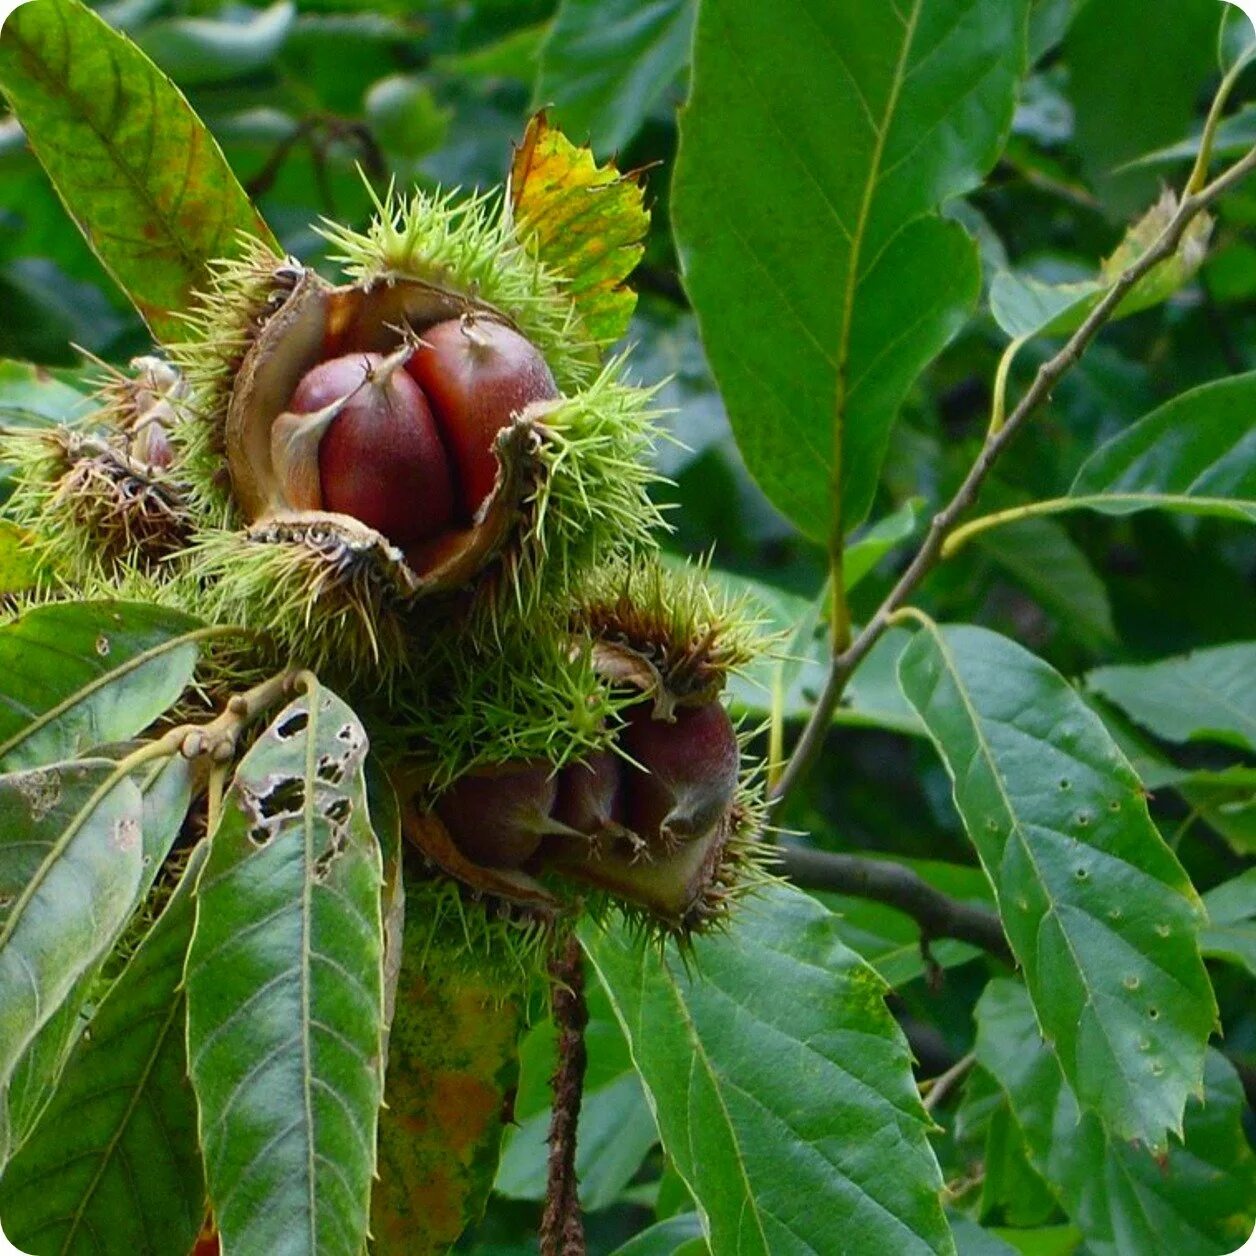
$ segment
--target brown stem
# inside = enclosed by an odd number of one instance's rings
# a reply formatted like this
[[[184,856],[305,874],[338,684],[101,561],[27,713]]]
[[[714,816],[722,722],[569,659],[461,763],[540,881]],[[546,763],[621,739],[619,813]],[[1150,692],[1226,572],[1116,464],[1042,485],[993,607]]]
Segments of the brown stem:
[[[1126,269],[1059,352],[1039,368],[1035,378],[1005,422],[990,432],[980,453],[952,500],[933,517],[928,533],[907,569],[853,642],[833,657],[826,685],[772,794],[774,811],[808,774],[821,750],[834,713],[850,678],[889,626],[892,614],[903,606],[938,561],[947,535],[973,503],[998,458],[1030,417],[1049,397],[1057,382],[1071,370],[1135,285],[1161,262],[1174,254],[1192,220],[1256,168],[1256,148],[1200,191],[1184,196],[1173,218],[1150,247]]]
[[[993,912],[961,902],[942,893],[908,867],[893,862],[792,846],[778,848],[778,871],[801,888],[829,891],[880,902],[911,916],[921,926],[922,942],[950,938],[974,945],[1011,966],[1015,964],[999,919]]]
[[[585,1256],[586,1251],[575,1166],[578,1124],[587,1060],[585,1037],[588,1015],[584,992],[583,955],[577,938],[571,933],[556,951],[549,968],[552,985],[552,1015],[557,1031],[557,1066],[551,1081],[553,1102],[549,1139],[547,1195],[540,1230],[540,1256]]]
[[[940,1107],[976,1064],[976,1056],[970,1052],[941,1074],[920,1085],[925,1112],[933,1113]]]

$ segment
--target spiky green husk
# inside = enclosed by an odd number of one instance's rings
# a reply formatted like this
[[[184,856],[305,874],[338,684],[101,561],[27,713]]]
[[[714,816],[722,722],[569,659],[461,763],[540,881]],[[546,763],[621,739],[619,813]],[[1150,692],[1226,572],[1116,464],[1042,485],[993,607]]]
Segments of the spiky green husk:
[[[189,331],[185,340],[167,346],[169,357],[183,373],[187,394],[177,403],[175,434],[181,473],[189,484],[191,505],[208,521],[223,527],[234,517],[225,458],[226,416],[236,375],[262,324],[275,307],[273,301],[286,292],[276,275],[284,260],[259,239],[244,238],[239,256],[212,264],[209,285],[186,316]]]
[[[536,454],[543,468],[535,494],[525,506],[526,522],[520,542],[504,558],[503,579],[496,579],[492,595],[481,600],[481,607],[493,619],[529,619],[539,607],[569,602],[592,570],[613,567],[655,546],[654,533],[665,526],[661,513],[650,497],[649,488],[660,480],[648,461],[657,436],[654,392],[622,383],[622,358],[609,363],[587,389],[561,402],[540,420],[547,434]]]
[[[325,221],[322,232],[348,275],[365,285],[408,277],[471,295],[508,316],[544,356],[562,392],[577,392],[594,378],[600,356],[597,346],[585,339],[571,299],[563,293],[561,280],[535,259],[518,239],[500,193],[486,193],[459,200],[456,192],[429,193],[418,189],[407,199],[391,188],[382,201],[371,192],[377,215],[364,233]]]
[[[347,683],[356,693],[368,677],[367,693],[391,685],[408,666],[413,643],[409,611],[410,595],[399,553],[375,534],[359,536],[320,523],[274,521],[242,531],[209,528],[197,537],[191,558],[197,573],[205,582],[199,612],[214,622],[247,628],[269,640],[275,665],[306,667],[327,677],[332,684]]]
[[[379,747],[387,757],[405,759],[435,794],[471,770],[520,760],[546,760],[557,769],[608,745],[615,733],[623,703],[598,677],[588,647],[572,651],[559,623],[542,621],[495,644],[477,643],[455,630],[437,635],[420,671],[412,672],[400,686],[385,718],[380,719]]]
[[[709,581],[707,563],[682,563],[645,555],[620,564],[601,565],[591,568],[578,595],[572,618],[573,629],[599,642],[631,651],[645,661],[675,698],[708,701],[720,693],[728,676],[749,664],[764,648],[760,619],[748,598],[720,590]]]
[[[524,990],[544,981],[549,951],[556,923],[555,919],[492,899],[484,899],[445,875],[424,873],[417,854],[407,860],[406,901],[407,929],[411,920],[423,920],[431,938],[432,955],[444,966],[464,964],[477,975],[495,975],[504,990]]]
[[[616,567],[652,544],[651,533],[662,521],[647,492],[653,477],[645,457],[655,437],[649,392],[619,383],[618,364],[611,364],[586,391],[561,403],[541,421],[546,435],[537,444],[537,488],[525,502],[519,529],[504,553],[474,579],[467,596],[422,596],[400,565],[402,558],[379,539],[369,544],[341,535],[334,523],[296,525],[280,520],[241,531],[208,528],[196,539],[194,564],[207,583],[200,614],[270,633],[277,643],[277,657],[357,680],[382,678],[387,685],[404,672],[463,674],[462,659],[484,655],[492,667],[501,667],[503,641],[537,634],[541,622],[568,604],[592,567]]]
[[[180,487],[168,474],[140,464],[111,443],[71,428],[10,432],[0,439],[0,459],[14,466],[14,488],[4,514],[30,533],[48,569],[69,582],[84,582],[134,566],[152,568],[185,548],[193,524]]]

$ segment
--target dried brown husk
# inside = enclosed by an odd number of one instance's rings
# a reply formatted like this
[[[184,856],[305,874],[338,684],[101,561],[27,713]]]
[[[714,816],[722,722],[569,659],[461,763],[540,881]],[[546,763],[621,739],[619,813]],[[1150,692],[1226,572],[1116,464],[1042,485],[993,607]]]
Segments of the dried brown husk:
[[[82,559],[107,571],[120,566],[150,569],[187,546],[194,526],[177,482],[169,474],[129,454],[123,444],[67,429],[54,429],[31,436],[45,445],[46,466],[60,469],[48,486],[43,511],[46,525],[59,518],[69,524],[68,528],[46,526],[45,533],[54,540],[73,537]]]

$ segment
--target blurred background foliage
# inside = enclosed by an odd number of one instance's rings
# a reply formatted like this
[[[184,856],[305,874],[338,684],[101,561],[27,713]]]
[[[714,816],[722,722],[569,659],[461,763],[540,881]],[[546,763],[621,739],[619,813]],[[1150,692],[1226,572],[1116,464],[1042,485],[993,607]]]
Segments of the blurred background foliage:
[[[288,250],[317,265],[322,242],[311,226],[321,217],[361,224],[387,184],[487,188],[499,184],[531,111],[544,106],[562,127],[626,169],[646,169],[654,225],[636,282],[642,297],[630,336],[636,375],[661,387],[671,439],[659,449],[677,552],[714,553],[716,567],[762,583],[773,616],[793,631],[783,713],[802,715],[823,669],[812,659],[825,557],[779,517],[744,471],[709,374],[683,289],[669,223],[669,194],[695,0],[281,0],[265,8],[203,0],[118,0],[95,7],[154,58],[182,88]],[[1165,182],[1181,184],[1217,74],[1216,0],[1181,0],[1148,20],[1146,0],[1036,0],[1031,36],[1033,62],[1005,155],[987,185],[952,211],[980,242],[987,273],[1009,266],[1053,281],[1088,275]],[[1249,636],[1256,621],[1256,536],[1222,523],[1150,513],[1123,519],[1081,514],[995,530],[931,575],[920,602],[934,617],[980,623],[1018,639],[1080,684],[1100,665],[1139,663]],[[1256,368],[1256,188],[1249,183],[1222,202],[1210,255],[1196,281],[1165,306],[1112,327],[1010,451],[981,502],[987,510],[1062,493],[1089,452],[1156,405],[1196,383]],[[949,783],[893,683],[894,633],[857,679],[814,778],[784,819],[818,846],[904,858],[947,892],[977,902],[989,894],[951,803]],[[0,357],[25,360],[72,380],[84,369],[72,344],[119,363],[146,349],[144,329],[76,231],[13,121],[0,116]],[[1003,337],[986,314],[966,327],[915,389],[897,426],[874,510],[866,576],[852,594],[856,620],[879,602],[903,557],[902,542],[953,489],[980,446]],[[595,1000],[581,1164],[592,1252],[695,1251],[686,1188],[664,1162],[626,1047],[604,1001]],[[886,973],[924,1075],[934,1075],[972,1047],[974,1006],[989,962],[955,942],[922,956],[914,924],[884,906],[827,897],[846,914],[847,939]],[[1256,848],[1256,771],[1156,793],[1154,813],[1202,890],[1236,875]],[[551,1035],[539,1028],[528,1041],[513,1134],[484,1227],[464,1245],[483,1256],[534,1251]],[[1215,970],[1229,1055],[1256,1070],[1256,1005],[1249,966]],[[1014,1148],[982,1214],[997,1224],[1051,1226],[1052,1201],[1025,1186],[1034,1172]],[[1130,751],[1167,770],[1235,767],[1234,750],[1149,743],[1129,729]],[[959,1182],[987,1130],[959,1126],[939,1147],[947,1177]],[[1256,141],[1256,105],[1226,120],[1223,152]],[[767,694],[749,681],[738,692],[751,717],[767,714]],[[1047,343],[1020,355],[1013,391],[1051,350]],[[1062,1228],[1055,1251],[1075,1251],[1079,1239]]]

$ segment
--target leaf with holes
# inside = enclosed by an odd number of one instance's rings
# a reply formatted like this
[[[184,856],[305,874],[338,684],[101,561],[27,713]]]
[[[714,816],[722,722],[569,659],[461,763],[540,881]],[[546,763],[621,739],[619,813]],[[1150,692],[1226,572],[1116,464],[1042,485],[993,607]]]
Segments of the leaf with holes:
[[[585,948],[609,994],[654,1109],[664,1146],[706,1217],[712,1251],[787,1256],[840,1251],[936,1254],[954,1251],[940,1203],[941,1176],[925,1135],[929,1125],[911,1076],[909,1047],[882,1000],[887,989],[872,970],[840,942],[836,919],[817,902],[796,890],[776,886],[742,908],[730,933],[696,939],[691,974],[675,956],[635,940],[622,928],[586,929]]]
[[[271,234],[234,177],[215,140],[171,81],[134,45],[78,0],[34,0],[18,8],[4,23],[0,39],[0,83],[32,147],[92,247],[159,339],[181,335],[186,329],[176,316],[207,283],[209,261],[237,253],[244,231],[274,244]]]
[[[237,767],[196,893],[196,924],[185,977],[189,1069],[198,1102],[206,1178],[225,1252],[316,1252],[330,1256],[360,1256],[365,1244],[378,1111],[382,1095],[382,1038],[384,1026],[381,857],[367,811],[364,772],[367,737],[353,712],[331,692],[312,684],[308,693],[285,708]]]
[[[143,799],[138,787],[108,760],[85,760],[0,776],[0,1167],[15,1148],[22,1132],[10,1118],[10,1090],[16,1069],[63,1006],[81,990],[78,983],[104,957],[135,905],[143,866]]]
[[[1009,942],[1023,970],[1039,1021],[1081,1103],[1099,1114],[1114,1135],[1164,1148],[1166,1131],[1179,1131],[1187,1094],[1199,1093],[1206,1042],[1216,1022],[1216,1006],[1197,945],[1204,912],[1188,878],[1150,819],[1141,782],[1097,716],[1057,672],[1016,644],[983,628],[927,626],[918,633],[899,661],[901,687],[924,721],[953,781],[954,800],[992,884]]]
[[[986,987],[976,1009],[978,1061],[993,1074],[1007,1094],[1033,1163],[1085,1238],[1086,1250],[1097,1256],[1142,1256],[1155,1251],[1181,1256],[1211,1256],[1236,1249],[1251,1235],[1256,1209],[1256,1160],[1242,1128],[1243,1091],[1232,1066],[1216,1050],[1207,1052],[1201,1096],[1187,1105],[1183,1143],[1173,1142],[1164,1156],[1106,1133],[1096,1116],[1083,1110],[1039,1036],[1033,1008],[1023,987],[1011,980],[996,980]]]
[[[181,980],[194,917],[192,890],[209,847],[203,842],[193,853],[168,904],[114,984],[69,1058],[53,1099],[32,1134],[0,1180],[0,1217],[6,1233],[25,1250],[88,1254],[97,1251],[98,1235],[108,1235],[111,1249],[130,1252],[179,1253],[190,1251],[206,1211],[194,1099],[188,1079]]]
[[[912,384],[967,318],[981,289],[977,249],[960,225],[934,216],[938,205],[973,188],[995,162],[1008,131],[1026,51],[1026,0],[909,0],[904,4],[828,4],[783,0],[767,5],[708,0],[700,6],[694,50],[692,95],[683,116],[674,187],[674,219],[686,284],[737,440],[751,472],[778,508],[805,534],[828,543],[841,522],[848,530],[864,518],[873,499],[892,424]]]
[[[50,604],[32,609],[16,621],[0,628],[0,770],[11,771],[80,755],[93,748],[135,736],[157,719],[179,698],[192,679],[201,639],[211,632],[183,613],[138,603],[86,602]]]
[[[482,1213],[493,1182],[505,1122],[510,1119],[510,1100],[518,1073],[518,1046],[527,991],[523,971],[470,952],[456,914],[421,896],[407,914],[396,1007],[390,1034],[386,1092],[379,1133],[379,1176],[372,1202],[373,1250],[383,1256],[446,1251]]]
[[[562,278],[587,336],[600,345],[610,345],[626,332],[637,299],[624,282],[642,255],[649,220],[639,179],[621,173],[610,163],[598,166],[591,150],[574,145],[540,113],[533,118],[511,164],[509,194],[517,234],[537,260]]]
[[[1163,739],[1174,742],[1219,741],[1256,753],[1256,642],[1235,642],[1148,664],[1104,667],[1090,672],[1086,678],[1088,687],[1122,709],[1131,719]]]

